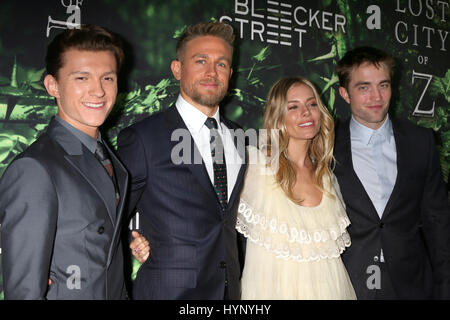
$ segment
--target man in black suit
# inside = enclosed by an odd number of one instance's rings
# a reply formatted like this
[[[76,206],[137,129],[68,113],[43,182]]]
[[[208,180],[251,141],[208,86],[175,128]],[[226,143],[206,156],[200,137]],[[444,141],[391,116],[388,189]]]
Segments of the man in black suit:
[[[216,21],[190,26],[179,39],[176,52],[177,58],[171,64],[172,73],[180,83],[180,93],[175,106],[131,126],[120,133],[118,139],[118,152],[131,176],[131,191],[129,209],[136,208],[139,213],[143,234],[149,240],[151,248],[150,257],[141,267],[137,275],[133,292],[136,299],[239,299],[240,295],[238,250],[235,226],[237,207],[245,169],[245,157],[242,139],[234,139],[232,132],[237,126],[219,114],[219,104],[226,94],[232,72],[231,68],[234,36],[230,26]]]
[[[388,113],[391,94],[391,81],[393,73],[394,59],[383,51],[370,47],[361,47],[350,51],[338,62],[337,69],[340,82],[340,95],[350,105],[352,117],[337,126],[334,154],[337,162],[335,170],[351,223],[349,228],[352,244],[342,256],[359,299],[415,299],[450,298],[450,213],[446,190],[442,177],[439,160],[432,131],[402,120],[390,119]]]

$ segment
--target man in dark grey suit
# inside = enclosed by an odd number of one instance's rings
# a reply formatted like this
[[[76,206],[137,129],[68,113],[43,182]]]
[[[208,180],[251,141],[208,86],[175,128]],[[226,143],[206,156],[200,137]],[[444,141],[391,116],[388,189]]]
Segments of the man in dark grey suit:
[[[219,113],[219,104],[225,95],[232,72],[231,67],[234,35],[230,26],[216,22],[190,26],[180,38],[177,47],[177,59],[172,62],[171,67],[174,77],[180,81],[180,94],[174,106],[131,126],[121,132],[118,138],[118,152],[131,175],[130,209],[138,208],[143,234],[149,240],[152,250],[149,258],[141,267],[135,280],[134,299],[240,299],[240,269],[238,257],[237,236],[235,228],[237,208],[245,170],[245,157],[243,140],[233,140],[232,130],[238,127]]]
[[[49,94],[55,98],[58,106],[58,115],[52,119],[46,131],[28,148],[10,164],[0,181],[0,216],[3,251],[2,264],[5,299],[122,299],[126,297],[124,282],[123,256],[120,239],[122,214],[128,181],[127,171],[103,141],[98,129],[103,123],[114,105],[117,92],[117,74],[123,59],[123,52],[117,38],[99,26],[92,25],[62,32],[49,44],[46,59],[47,75],[43,82]]]

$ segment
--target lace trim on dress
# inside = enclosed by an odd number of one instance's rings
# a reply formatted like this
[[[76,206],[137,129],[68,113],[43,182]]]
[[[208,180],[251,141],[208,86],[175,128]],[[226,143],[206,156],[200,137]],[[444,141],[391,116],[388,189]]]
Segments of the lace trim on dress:
[[[242,234],[253,242],[275,253],[277,258],[296,260],[300,262],[313,261],[328,258],[338,258],[345,249],[351,245],[350,236],[345,229],[351,224],[347,216],[341,216],[337,217],[337,225],[329,227],[328,229],[314,230],[299,229],[295,227],[288,227],[288,223],[273,218],[269,219],[263,214],[255,213],[253,209],[245,200],[241,199],[238,209],[238,214],[236,228]]]

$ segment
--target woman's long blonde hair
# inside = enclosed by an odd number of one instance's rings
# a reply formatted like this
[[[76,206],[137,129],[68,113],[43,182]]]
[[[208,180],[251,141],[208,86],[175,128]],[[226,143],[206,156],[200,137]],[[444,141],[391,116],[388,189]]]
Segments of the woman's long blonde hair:
[[[321,114],[319,131],[316,136],[312,139],[309,149],[309,155],[313,162],[314,167],[313,182],[321,191],[329,195],[331,194],[324,188],[324,178],[326,178],[331,186],[332,168],[334,161],[333,153],[334,143],[334,122],[328,110],[321,100],[318,92],[312,83],[308,80],[302,77],[289,77],[278,80],[270,89],[266,103],[263,125],[263,129],[279,129],[279,135],[278,148],[272,148],[273,142],[268,134],[266,145],[268,154],[272,158],[278,156],[279,162],[278,170],[276,173],[276,180],[289,198],[296,203],[301,203],[303,199],[296,199],[293,194],[293,188],[296,182],[296,172],[293,163],[287,158],[287,149],[289,141],[289,136],[285,125],[285,121],[288,108],[287,94],[289,89],[298,85],[305,85],[313,91],[316,100]],[[276,151],[279,154],[271,154]]]

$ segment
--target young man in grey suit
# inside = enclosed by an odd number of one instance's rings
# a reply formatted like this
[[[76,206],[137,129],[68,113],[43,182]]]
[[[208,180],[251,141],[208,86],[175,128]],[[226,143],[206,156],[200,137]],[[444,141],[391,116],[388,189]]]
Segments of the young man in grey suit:
[[[118,153],[129,171],[131,179],[130,209],[136,207],[139,213],[143,233],[150,243],[151,249],[150,257],[141,267],[136,277],[133,299],[240,299],[240,267],[238,259],[237,234],[235,229],[237,208],[245,170],[245,157],[243,140],[233,139],[232,130],[238,127],[219,113],[219,104],[226,94],[232,71],[231,67],[234,35],[230,26],[216,21],[189,26],[177,43],[177,59],[172,62],[171,69],[175,78],[180,81],[180,94],[174,106],[131,126],[120,133],[118,139]]]
[[[48,93],[56,99],[58,114],[50,122],[46,131],[28,148],[10,164],[0,181],[0,216],[3,251],[2,264],[5,299],[122,299],[126,297],[124,282],[123,256],[120,237],[122,215],[128,182],[128,176],[126,170],[103,141],[98,128],[102,125],[114,105],[117,92],[117,75],[124,56],[120,43],[111,33],[98,26],[86,25],[79,29],[67,30],[55,37],[48,47],[46,59],[47,75],[43,81]]]
[[[415,125],[405,120],[391,119],[388,114],[391,95],[391,84],[394,67],[394,59],[383,51],[370,47],[360,47],[347,52],[336,67],[340,82],[340,95],[350,105],[352,116],[337,126],[334,154],[336,159],[335,171],[346,206],[351,225],[348,229],[352,243],[342,256],[356,292],[358,299],[411,299],[450,298],[450,213],[446,190],[442,177],[439,160],[432,131]]]

